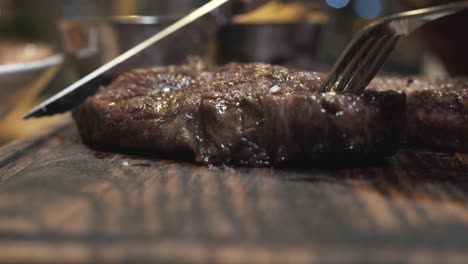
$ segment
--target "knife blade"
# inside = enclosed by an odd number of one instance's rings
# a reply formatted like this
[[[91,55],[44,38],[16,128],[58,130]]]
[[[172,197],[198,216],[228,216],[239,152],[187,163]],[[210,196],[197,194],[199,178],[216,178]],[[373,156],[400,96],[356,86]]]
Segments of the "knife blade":
[[[206,14],[216,9],[230,0],[212,0],[187,15],[151,37],[115,58],[97,69],[48,99],[32,109],[32,110],[23,116],[23,119],[27,119],[33,117],[41,117],[65,112],[71,109],[82,101],[88,96],[93,94],[97,89],[97,84],[92,82],[98,77],[111,69],[156,43]]]

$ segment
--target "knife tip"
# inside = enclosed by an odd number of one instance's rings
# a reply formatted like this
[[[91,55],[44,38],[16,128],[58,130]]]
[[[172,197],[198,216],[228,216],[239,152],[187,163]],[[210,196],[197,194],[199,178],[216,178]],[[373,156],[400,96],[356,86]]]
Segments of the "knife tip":
[[[22,119],[25,120],[35,117],[40,117],[46,112],[45,108],[41,106],[38,106],[34,108],[27,113],[22,116]]]
[[[31,118],[34,117],[35,113],[36,112],[29,112],[25,114],[22,116],[23,121],[24,120],[26,120]]]
[[[33,114],[32,113],[28,113],[22,116],[22,120],[26,120],[32,118],[33,116]]]

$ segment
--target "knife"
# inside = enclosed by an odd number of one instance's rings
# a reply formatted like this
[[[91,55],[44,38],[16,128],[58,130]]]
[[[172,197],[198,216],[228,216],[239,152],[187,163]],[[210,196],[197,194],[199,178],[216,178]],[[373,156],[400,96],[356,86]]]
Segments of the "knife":
[[[97,69],[84,77],[48,99],[31,110],[30,112],[23,116],[23,119],[27,119],[33,117],[41,117],[66,112],[83,101],[87,97],[96,92],[98,85],[94,82],[99,76],[147,48],[175,32],[194,21],[231,0],[212,0],[200,7],[166,28],[122,54]]]

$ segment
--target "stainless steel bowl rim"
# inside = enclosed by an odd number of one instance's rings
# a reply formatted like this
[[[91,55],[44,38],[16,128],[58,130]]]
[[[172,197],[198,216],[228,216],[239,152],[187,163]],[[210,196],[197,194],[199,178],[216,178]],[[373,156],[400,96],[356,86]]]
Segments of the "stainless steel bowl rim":
[[[76,17],[63,20],[68,21],[83,22],[94,23],[102,23],[127,24],[152,25],[172,23],[176,21],[182,17],[180,16],[140,16],[133,15],[129,16],[108,16],[98,17],[100,16],[92,17]]]
[[[63,54],[59,53],[55,54],[45,58],[27,62],[17,63],[12,64],[0,65],[0,76],[11,74],[16,74],[21,72],[25,72],[32,71],[49,67],[59,64],[63,62],[64,58]]]

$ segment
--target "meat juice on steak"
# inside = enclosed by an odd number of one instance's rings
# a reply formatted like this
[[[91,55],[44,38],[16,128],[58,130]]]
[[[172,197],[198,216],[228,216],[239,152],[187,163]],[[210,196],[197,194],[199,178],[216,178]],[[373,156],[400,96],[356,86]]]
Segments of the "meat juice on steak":
[[[274,165],[293,160],[339,157],[382,157],[393,154],[397,150],[404,129],[406,101],[404,95],[391,91],[365,91],[358,95],[332,92],[322,93],[318,92],[324,77],[321,73],[303,72],[265,64],[230,64],[220,67],[208,68],[196,63],[181,66],[159,67],[135,70],[124,74],[107,87],[88,99],[73,112],[84,142],[96,147],[137,151],[148,153],[169,153],[191,151],[198,162],[209,164],[234,164],[252,166]]]
[[[407,144],[413,146],[419,146],[432,149],[464,152],[468,152],[468,79],[458,78],[447,80],[430,81],[426,79],[420,79],[405,77],[380,77],[373,80],[368,89],[379,91],[386,91],[391,90],[406,94],[407,98],[407,118],[408,122],[407,126],[406,137]]]

